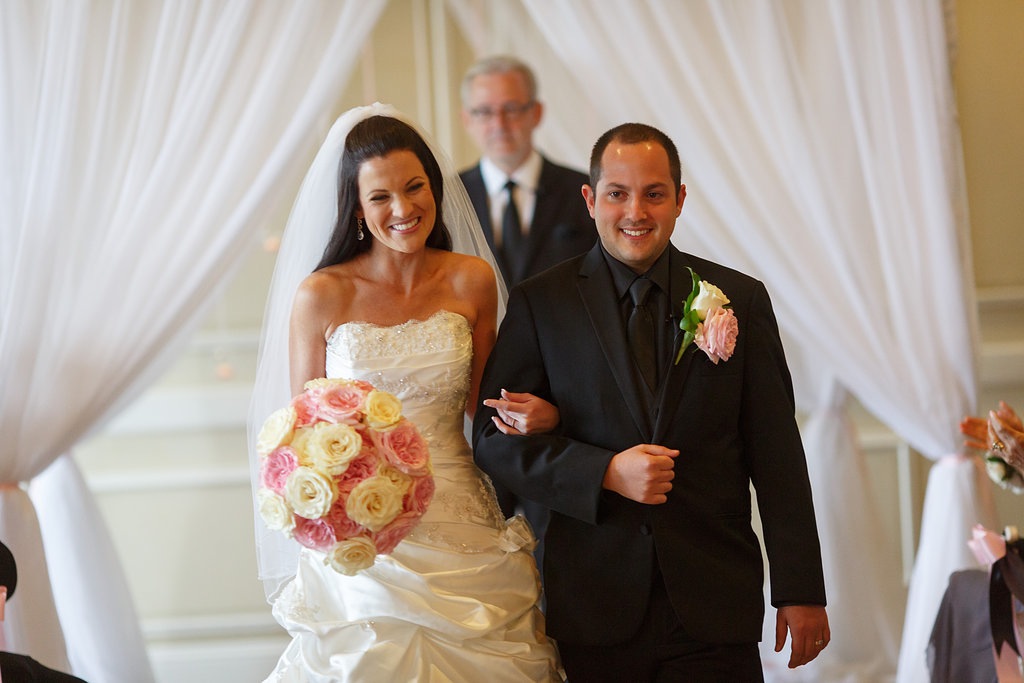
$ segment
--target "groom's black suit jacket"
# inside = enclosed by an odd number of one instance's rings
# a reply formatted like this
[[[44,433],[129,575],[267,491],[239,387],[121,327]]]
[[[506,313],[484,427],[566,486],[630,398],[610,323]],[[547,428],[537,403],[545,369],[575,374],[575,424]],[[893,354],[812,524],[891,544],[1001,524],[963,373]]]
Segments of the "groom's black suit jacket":
[[[583,184],[589,183],[588,177],[581,172],[558,165],[542,157],[542,165],[537,187],[535,207],[517,272],[504,274],[506,283],[509,287],[556,264],[585,252],[593,246],[597,238],[596,228],[587,208],[581,190]],[[490,249],[494,250],[493,228],[486,188],[479,164],[461,172],[460,176],[474,206]]]
[[[792,385],[770,300],[762,283],[735,270],[683,253],[670,246],[672,308],[677,320],[693,282],[686,266],[725,292],[738,319],[739,334],[733,357],[716,365],[692,343],[677,366],[669,359],[656,411],[645,411],[611,276],[599,244],[593,250],[513,288],[495,347],[486,366],[480,396],[496,396],[500,388],[536,393],[559,406],[561,423],[555,433],[527,437],[502,435],[491,423],[492,409],[479,407],[474,425],[475,457],[481,468],[518,494],[552,508],[543,566],[548,634],[570,643],[599,645],[624,641],[637,631],[644,616],[656,561],[681,624],[693,638],[707,642],[754,642],[760,640],[764,609],[762,555],[751,522],[750,482],[755,486],[769,562],[773,605],[826,604],[819,545],[804,454],[795,421]],[[663,505],[643,505],[601,488],[605,470],[613,455],[643,442],[679,449],[672,489]]]

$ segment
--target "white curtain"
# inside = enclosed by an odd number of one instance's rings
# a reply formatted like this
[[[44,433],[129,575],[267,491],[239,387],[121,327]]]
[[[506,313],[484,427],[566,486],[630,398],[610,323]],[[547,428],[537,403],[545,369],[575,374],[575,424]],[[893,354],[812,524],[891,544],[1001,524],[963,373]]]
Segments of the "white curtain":
[[[961,551],[971,525],[992,512],[974,468],[943,462],[933,469],[928,490],[946,493],[941,503],[947,522],[941,529],[927,504],[900,655],[899,574],[885,569],[892,542],[886,542],[845,405],[850,394],[918,451],[935,460],[957,451],[959,418],[974,408],[976,328],[963,180],[942,4],[939,0],[803,0],[787,2],[645,0],[605,12],[586,0],[524,0],[496,5],[472,0],[449,0],[449,6],[478,52],[510,51],[535,66],[547,110],[538,138],[543,151],[575,165],[585,167],[593,140],[608,127],[633,119],[664,129],[679,146],[689,195],[674,240],[679,247],[729,264],[762,278],[772,294],[797,381],[801,408],[809,415],[804,435],[822,538],[833,642],[814,665],[790,673],[765,643],[766,675],[772,680],[875,680],[898,669],[899,681],[926,681],[925,644],[947,575],[966,559]],[[950,542],[928,542],[933,534]]]
[[[9,606],[4,626],[8,648],[91,681],[136,683],[153,680],[132,603],[101,515],[68,453],[76,443],[137,396],[172,359],[271,212],[306,164],[385,0],[250,0],[84,1],[3,0],[0,11],[0,435],[0,537],[12,549],[21,571],[18,589]]]

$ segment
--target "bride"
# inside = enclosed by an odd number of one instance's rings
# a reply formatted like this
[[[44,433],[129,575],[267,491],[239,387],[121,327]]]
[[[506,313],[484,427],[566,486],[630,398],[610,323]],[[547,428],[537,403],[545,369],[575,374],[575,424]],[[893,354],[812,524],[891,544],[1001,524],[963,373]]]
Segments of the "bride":
[[[543,633],[543,618],[538,608],[539,576],[531,554],[533,536],[521,518],[503,519],[488,481],[474,465],[464,433],[464,415],[474,413],[481,375],[503,311],[495,270],[472,208],[451,163],[391,107],[377,104],[351,110],[338,119],[308,172],[288,222],[271,287],[250,418],[250,443],[264,418],[317,376],[361,379],[395,395],[430,447],[437,492],[419,525],[388,555],[379,555],[373,567],[348,577],[325,565],[322,555],[267,529],[256,513],[258,561],[276,620],[294,636],[267,681],[560,681],[555,648]],[[556,425],[557,409],[537,399],[528,402],[530,424]],[[258,487],[258,462],[252,456],[253,484]]]

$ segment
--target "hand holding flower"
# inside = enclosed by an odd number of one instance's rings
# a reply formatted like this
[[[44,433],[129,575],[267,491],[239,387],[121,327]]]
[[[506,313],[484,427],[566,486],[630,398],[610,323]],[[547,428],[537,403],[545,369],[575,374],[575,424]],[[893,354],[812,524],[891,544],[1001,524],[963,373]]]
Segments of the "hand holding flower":
[[[959,425],[961,433],[968,437],[963,441],[966,446],[980,450],[987,450],[994,440],[990,438],[990,423],[995,419],[1001,421],[1017,432],[1024,432],[1021,420],[1010,406],[1001,400],[997,411],[990,411],[988,420],[981,417],[965,416]]]
[[[1002,458],[1006,460],[1009,465],[1019,470],[1024,470],[1024,430],[1018,417],[1006,404],[1001,403],[1001,408],[1005,408],[1005,410],[990,412],[988,423],[988,433],[992,449],[998,452]]]

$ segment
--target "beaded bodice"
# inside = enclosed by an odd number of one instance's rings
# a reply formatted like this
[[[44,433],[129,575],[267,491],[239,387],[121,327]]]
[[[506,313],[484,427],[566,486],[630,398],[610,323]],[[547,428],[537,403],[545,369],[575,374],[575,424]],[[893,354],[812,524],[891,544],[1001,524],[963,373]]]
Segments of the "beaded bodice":
[[[460,431],[470,384],[470,368],[472,357],[472,332],[466,319],[460,315],[441,309],[424,321],[412,320],[393,326],[382,326],[370,323],[350,322],[339,326],[328,340],[326,366],[327,376],[366,380],[377,388],[392,393],[402,401],[403,413],[418,424],[421,430],[433,425],[431,418],[439,419],[444,416],[454,418]]]
[[[489,483],[475,467],[465,435],[465,409],[471,381],[472,331],[468,321],[461,315],[441,309],[425,320],[411,320],[393,327],[361,322],[350,322],[339,326],[328,340],[326,362],[327,376],[333,378],[362,379],[400,398],[404,415],[416,425],[428,444],[437,487],[433,503],[415,535],[431,534],[435,542],[448,544],[447,540],[436,536],[445,530],[431,523],[445,519],[476,522],[493,528],[502,525],[504,520],[494,501]],[[468,551],[464,539],[454,544]]]

